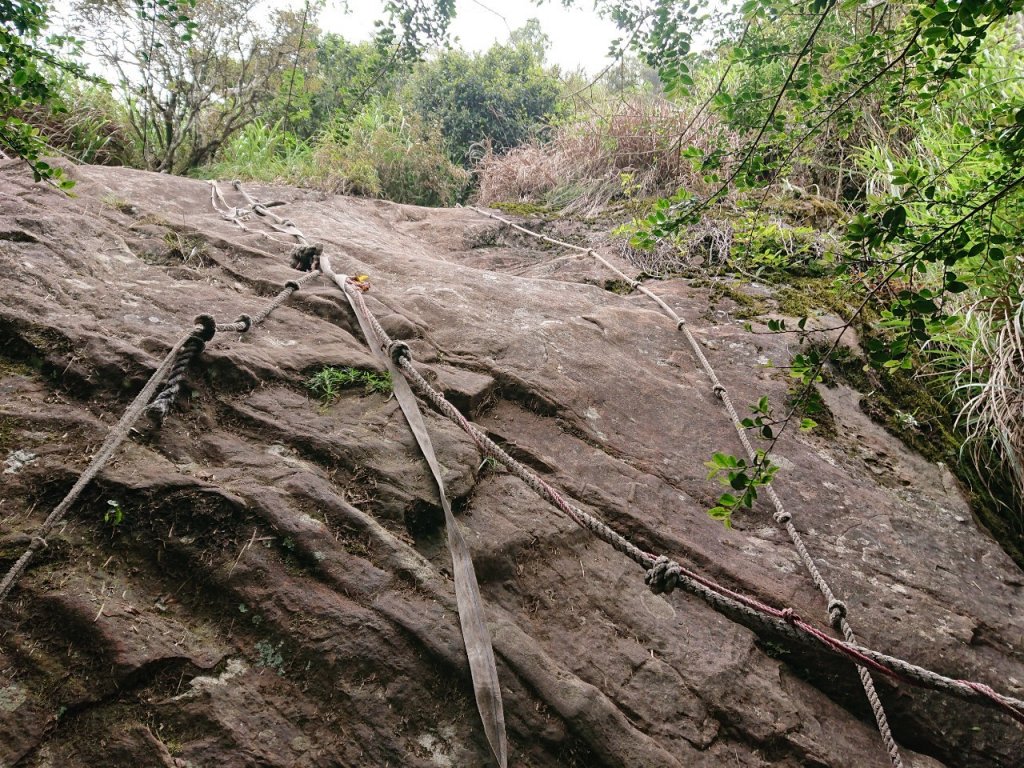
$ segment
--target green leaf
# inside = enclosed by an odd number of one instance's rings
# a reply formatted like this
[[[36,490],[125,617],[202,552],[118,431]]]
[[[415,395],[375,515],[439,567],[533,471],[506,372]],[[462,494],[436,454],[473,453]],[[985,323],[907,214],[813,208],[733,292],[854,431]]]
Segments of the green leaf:
[[[743,471],[730,478],[729,484],[734,490],[741,491],[747,488],[750,483],[749,477]]]

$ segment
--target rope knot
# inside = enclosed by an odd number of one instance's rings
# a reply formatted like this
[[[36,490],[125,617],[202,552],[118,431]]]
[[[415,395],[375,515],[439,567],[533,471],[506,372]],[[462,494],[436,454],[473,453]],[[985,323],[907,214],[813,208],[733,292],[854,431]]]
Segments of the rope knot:
[[[783,510],[776,512],[773,516],[775,521],[780,524],[784,524],[788,523],[792,519],[792,515],[787,511]]]
[[[364,293],[369,291],[370,285],[368,276],[364,275],[358,275],[355,277],[350,277],[346,279],[346,284]]]
[[[663,555],[656,559],[651,569],[645,573],[645,582],[654,594],[670,594],[676,587],[680,581],[681,567],[678,563]]]
[[[41,536],[37,535],[32,537],[31,542],[31,547],[35,550],[48,548],[48,542]]]
[[[831,625],[835,628],[839,630],[841,622],[847,615],[847,607],[843,601],[834,598],[828,602],[828,612]]]
[[[682,330],[683,328],[687,323],[688,322],[684,319],[680,319],[677,323],[676,328],[677,326],[677,330]]]
[[[249,331],[252,326],[252,318],[247,314],[241,314],[236,318],[235,323],[238,327],[238,331],[243,333]]]
[[[294,292],[300,290],[300,284],[295,281],[287,281],[285,284],[285,288],[290,288]]]
[[[400,365],[403,359],[411,359],[411,355],[409,347],[404,341],[398,340],[394,340],[389,343],[386,348],[387,354],[396,365]]]
[[[211,315],[205,314],[197,315],[193,322],[195,325],[200,327],[198,334],[199,338],[205,343],[210,341],[216,333],[216,321]]]
[[[721,399],[726,392],[725,386],[717,382],[713,387],[713,391],[715,395]]]
[[[316,267],[319,257],[323,251],[323,246],[320,244],[312,245],[301,245],[294,248],[291,254],[291,266],[295,269],[306,272],[313,271]]]
[[[797,621],[802,621],[801,617],[796,612],[793,608],[786,608],[781,611],[780,618],[793,626]]]

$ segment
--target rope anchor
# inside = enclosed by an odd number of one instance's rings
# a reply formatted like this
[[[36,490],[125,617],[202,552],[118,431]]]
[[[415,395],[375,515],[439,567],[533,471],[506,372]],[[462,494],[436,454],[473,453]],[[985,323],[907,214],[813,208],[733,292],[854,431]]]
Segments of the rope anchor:
[[[670,560],[667,556],[661,555],[655,561],[653,567],[645,573],[645,582],[654,594],[671,594],[678,584],[681,573],[681,566],[677,562]]]

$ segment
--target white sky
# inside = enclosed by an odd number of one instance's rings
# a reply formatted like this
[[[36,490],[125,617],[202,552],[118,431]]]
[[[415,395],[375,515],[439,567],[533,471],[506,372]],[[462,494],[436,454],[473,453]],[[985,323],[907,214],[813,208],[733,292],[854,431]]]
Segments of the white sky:
[[[522,27],[530,17],[539,19],[543,30],[552,41],[548,54],[549,63],[558,64],[566,73],[581,67],[595,76],[608,62],[607,55],[611,41],[621,36],[612,22],[598,17],[590,0],[579,0],[576,7],[565,10],[557,0],[548,0],[539,7],[531,0],[456,0],[456,16],[451,27],[453,45],[468,51],[484,51],[497,42],[505,42],[511,30]],[[373,21],[383,16],[381,0],[348,0],[348,14],[336,0],[327,5],[320,17],[320,25],[324,30],[337,33],[352,41],[369,39],[374,30]]]

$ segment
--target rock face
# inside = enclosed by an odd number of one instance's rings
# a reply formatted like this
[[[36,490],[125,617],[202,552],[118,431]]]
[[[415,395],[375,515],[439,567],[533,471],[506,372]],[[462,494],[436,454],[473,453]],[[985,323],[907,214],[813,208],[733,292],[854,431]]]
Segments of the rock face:
[[[375,367],[338,289],[317,279],[248,335],[218,335],[191,369],[188,392],[160,430],[143,424],[87,493],[0,610],[0,766],[490,766],[464,658],[439,511],[427,473],[394,400],[353,388],[325,405],[303,383],[324,366]],[[303,192],[252,187],[331,255],[336,269],[370,275],[368,303],[394,337],[407,339],[420,368],[468,415],[523,462],[640,545],[674,557],[732,587],[824,621],[824,604],[765,505],[737,517],[730,531],[705,515],[721,490],[702,463],[715,451],[740,453],[735,434],[680,335],[646,298],[603,290],[609,275],[586,257],[540,248],[467,210],[431,210]],[[654,596],[634,565],[560,516],[515,478],[488,465],[457,427],[425,408],[428,425],[476,563],[502,679],[512,766],[860,766],[888,764],[852,667],[811,662],[802,652],[768,643],[686,595]],[[117,169],[74,168],[75,198],[31,182],[22,165],[0,164],[0,566],[6,571],[167,350],[201,312],[225,322],[257,310],[290,278],[288,238],[253,220],[244,231],[214,212],[205,182]],[[1024,575],[979,528],[950,474],[908,451],[860,411],[860,392],[823,390],[837,424],[837,436],[786,435],[777,488],[865,644],[957,677],[981,680],[1012,696],[1024,696]],[[878,681],[895,733],[911,766],[1021,766],[1024,732],[1006,716],[932,693]],[[787,359],[786,338],[751,335],[727,315],[707,313],[707,290],[673,279],[655,287],[690,322],[737,403],[785,399]],[[106,516],[115,500],[123,519]]]

